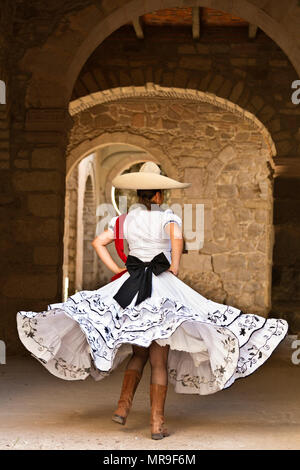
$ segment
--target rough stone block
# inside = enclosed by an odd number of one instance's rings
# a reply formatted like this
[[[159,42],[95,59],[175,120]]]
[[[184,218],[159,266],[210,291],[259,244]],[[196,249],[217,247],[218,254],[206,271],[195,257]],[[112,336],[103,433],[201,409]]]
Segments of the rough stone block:
[[[13,183],[16,190],[21,192],[26,191],[59,191],[63,192],[64,186],[64,179],[62,174],[56,171],[26,171],[16,170],[13,175]]]
[[[38,219],[38,221],[36,217],[29,217],[25,218],[18,218],[14,219],[12,224],[12,228],[14,235],[15,241],[17,242],[33,244],[37,242],[39,243],[44,242],[57,243],[60,238],[60,224],[58,219]]]
[[[191,168],[185,168],[184,173],[184,180],[192,183],[190,187],[186,189],[187,195],[191,197],[198,196],[202,197],[206,195],[207,176],[207,172],[205,168],[195,168],[189,167]]]
[[[212,257],[213,271],[216,273],[223,273],[223,272],[228,270],[229,268],[229,263],[228,265],[229,257],[229,256],[230,255],[221,253],[222,254],[213,254]]]
[[[4,296],[12,298],[35,299],[40,299],[52,297],[55,297],[57,293],[57,278],[56,274],[44,274],[40,273],[38,274],[9,274],[0,288]]]
[[[218,185],[217,187],[217,191],[218,197],[223,198],[232,198],[236,197],[238,193],[236,185],[232,185],[228,184],[226,185]]]
[[[39,246],[41,247],[36,247],[34,250],[34,264],[39,265],[57,265],[58,263],[58,258],[59,252],[58,247],[48,246]]]
[[[60,149],[53,147],[48,148],[35,148],[32,153],[31,160],[31,164],[32,168],[48,169],[52,169],[63,168],[65,163],[64,159],[64,155]]]
[[[212,61],[210,58],[198,56],[184,56],[186,57],[181,57],[179,62],[179,66],[184,69],[201,70],[210,70],[211,68]]]
[[[211,255],[208,255],[196,253],[189,253],[187,254],[183,254],[181,260],[181,264],[182,268],[188,271],[192,271],[207,272],[212,271]]]
[[[36,216],[45,217],[57,217],[62,211],[63,202],[62,198],[58,195],[54,194],[28,194],[28,208],[31,213]]]

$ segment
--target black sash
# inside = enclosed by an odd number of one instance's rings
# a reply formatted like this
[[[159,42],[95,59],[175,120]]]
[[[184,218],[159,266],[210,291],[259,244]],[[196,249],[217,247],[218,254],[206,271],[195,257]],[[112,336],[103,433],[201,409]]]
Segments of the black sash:
[[[163,252],[161,252],[150,261],[144,262],[137,257],[129,254],[125,264],[130,275],[130,276],[122,285],[113,298],[118,302],[120,306],[124,308],[129,305],[138,291],[137,299],[135,305],[137,305],[147,298],[151,297],[152,289],[152,273],[158,275],[165,271],[169,268],[170,264],[167,258]]]

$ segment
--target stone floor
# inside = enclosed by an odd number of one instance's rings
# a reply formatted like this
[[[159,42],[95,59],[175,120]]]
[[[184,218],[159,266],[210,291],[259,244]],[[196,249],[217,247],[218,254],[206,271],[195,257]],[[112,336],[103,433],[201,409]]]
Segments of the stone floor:
[[[31,357],[8,357],[6,365],[0,365],[0,449],[169,449],[300,449],[300,366],[292,363],[288,353],[279,347],[268,361],[252,375],[244,379],[237,380],[229,389],[207,396],[176,394],[170,383],[166,405],[166,422],[172,435],[160,441],[154,441],[150,439],[149,417],[150,409],[148,388],[150,373],[149,362],[146,366],[142,380],[137,390],[133,407],[125,428],[111,421],[111,416],[118,400],[123,373],[127,360],[108,377],[97,383],[90,377],[84,381],[69,382],[54,377],[37,361]]]

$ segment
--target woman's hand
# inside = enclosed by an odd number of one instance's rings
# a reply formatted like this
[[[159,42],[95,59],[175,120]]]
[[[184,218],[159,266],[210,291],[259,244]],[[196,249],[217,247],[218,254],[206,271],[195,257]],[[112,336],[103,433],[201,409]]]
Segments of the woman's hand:
[[[180,270],[171,264],[167,271],[173,272],[172,273],[176,276],[178,276],[179,271]]]
[[[122,267],[124,268],[119,267],[117,273],[114,274],[118,274],[123,271],[126,271],[128,269],[125,267],[126,268]]]

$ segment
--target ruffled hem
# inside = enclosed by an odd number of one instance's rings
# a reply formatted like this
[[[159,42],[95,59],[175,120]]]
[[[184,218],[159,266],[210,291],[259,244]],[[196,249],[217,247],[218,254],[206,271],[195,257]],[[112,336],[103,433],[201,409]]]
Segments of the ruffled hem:
[[[184,288],[193,292],[194,298],[190,298],[187,306],[175,297],[160,296],[154,280],[154,294],[136,307],[133,302],[123,310],[112,297],[125,278],[126,274],[96,291],[81,291],[70,297],[63,303],[49,305],[45,312],[17,312],[17,325],[20,338],[24,345],[53,375],[66,380],[82,380],[90,375],[96,380],[100,380],[107,376],[127,357],[132,353],[132,344],[147,347],[154,341],[161,345],[169,344],[168,367],[169,379],[177,393],[207,395],[229,387],[238,378],[246,377],[262,365],[287,334],[288,324],[284,319],[268,319],[252,314],[245,314],[241,310],[206,299],[177,278],[175,282],[183,283]],[[160,277],[160,284],[163,279],[175,281],[172,273],[163,273]],[[197,301],[199,309],[194,308]]]

